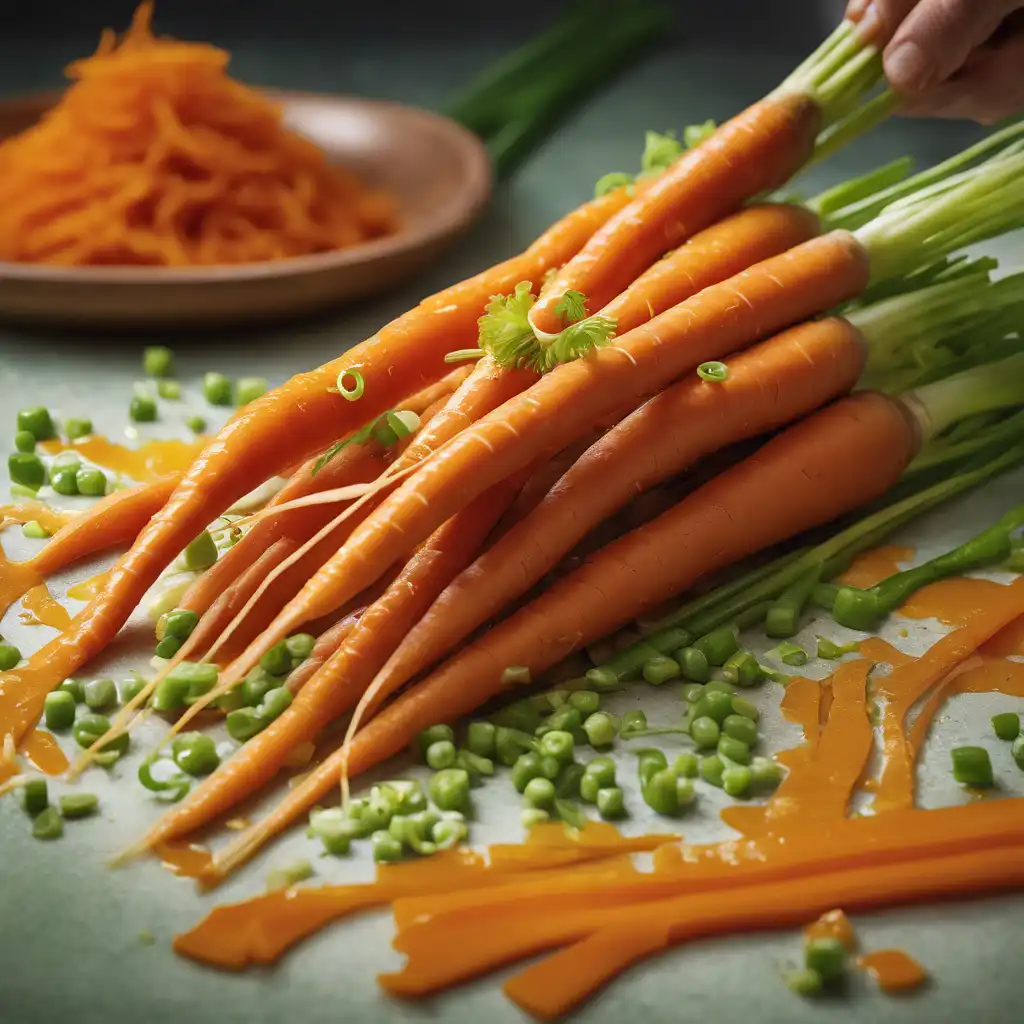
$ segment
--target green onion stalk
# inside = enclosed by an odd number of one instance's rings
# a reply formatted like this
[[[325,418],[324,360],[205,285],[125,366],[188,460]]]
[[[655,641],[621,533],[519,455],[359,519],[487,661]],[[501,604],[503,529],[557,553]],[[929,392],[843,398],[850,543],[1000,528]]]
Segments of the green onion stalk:
[[[671,23],[671,13],[662,6],[636,0],[585,0],[552,27],[483,72],[443,106],[442,111],[480,136],[489,150],[497,178],[505,178],[525,160],[571,110],[596,89],[610,83],[615,72],[623,68],[660,37],[665,37]]]

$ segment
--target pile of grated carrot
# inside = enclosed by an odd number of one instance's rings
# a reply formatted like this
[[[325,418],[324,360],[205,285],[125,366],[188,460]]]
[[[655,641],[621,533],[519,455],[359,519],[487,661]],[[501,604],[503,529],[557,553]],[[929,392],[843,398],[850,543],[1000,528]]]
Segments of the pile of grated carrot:
[[[66,69],[73,84],[38,124],[0,144],[0,260],[67,265],[127,265],[184,266],[249,263],[334,250],[391,233],[396,229],[396,208],[391,196],[368,188],[351,173],[332,164],[314,143],[285,128],[281,107],[227,75],[229,53],[214,46],[155,37],[151,30],[152,2],[139,5],[128,32],[119,40],[106,29],[96,52]]]

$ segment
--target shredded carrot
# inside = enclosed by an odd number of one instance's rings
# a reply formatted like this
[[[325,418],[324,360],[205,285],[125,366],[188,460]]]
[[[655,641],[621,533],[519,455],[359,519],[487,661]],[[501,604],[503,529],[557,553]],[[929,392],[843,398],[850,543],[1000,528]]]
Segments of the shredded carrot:
[[[328,251],[391,233],[396,229],[396,211],[391,196],[368,188],[351,173],[331,163],[313,142],[284,127],[283,110],[265,95],[230,78],[226,71],[230,54],[214,46],[155,37],[151,31],[152,1],[138,6],[129,30],[119,41],[108,29],[93,56],[71,64],[65,73],[73,83],[39,123],[0,145],[0,187],[5,199],[0,215],[0,260],[65,265],[130,265],[183,266],[248,263]]]

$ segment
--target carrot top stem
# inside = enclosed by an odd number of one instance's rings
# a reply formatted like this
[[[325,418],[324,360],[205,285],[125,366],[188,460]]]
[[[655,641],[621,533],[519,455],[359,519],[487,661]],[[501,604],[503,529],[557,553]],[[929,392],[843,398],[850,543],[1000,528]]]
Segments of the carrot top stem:
[[[998,154],[977,166],[894,202],[880,215],[854,232],[871,258],[871,283],[891,278],[927,265],[952,252],[1011,230],[1024,222],[1024,153]]]
[[[908,178],[913,168],[913,158],[902,157],[863,175],[829,188],[806,201],[803,205],[823,218],[827,218],[829,228],[848,227],[845,223],[833,219],[833,214],[848,207],[889,190]]]
[[[869,222],[895,201],[920,193],[930,186],[938,184],[999,154],[1012,155],[1024,139],[1024,119],[988,135],[982,140],[948,159],[878,191],[860,198],[850,198],[843,207],[819,211],[829,214],[829,227],[855,230]]]

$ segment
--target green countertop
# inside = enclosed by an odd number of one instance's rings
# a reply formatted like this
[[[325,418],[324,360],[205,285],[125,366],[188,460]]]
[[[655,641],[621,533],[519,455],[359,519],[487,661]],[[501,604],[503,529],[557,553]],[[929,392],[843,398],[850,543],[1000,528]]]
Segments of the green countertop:
[[[110,873],[103,860],[134,837],[157,812],[133,781],[133,759],[107,778],[88,778],[86,787],[101,794],[105,811],[98,820],[70,824],[62,843],[34,843],[15,800],[0,801],[0,924],[0,1023],[9,1024],[144,1022],[150,1024],[291,1021],[313,1024],[352,1020],[510,1022],[526,1019],[502,997],[497,977],[443,998],[408,1007],[381,996],[373,976],[401,962],[390,948],[390,919],[378,914],[328,929],[273,970],[235,977],[203,970],[175,957],[167,946],[173,934],[192,925],[212,903],[150,862]],[[175,348],[191,396],[204,369],[267,377],[274,383],[335,355],[423,296],[519,249],[566,210],[585,198],[601,172],[635,167],[643,132],[730,114],[774,84],[799,55],[710,49],[692,53],[681,47],[663,51],[591,104],[496,195],[490,210],[464,242],[429,273],[388,297],[313,323],[244,334],[162,338]],[[877,914],[855,920],[865,948],[904,947],[932,971],[937,981],[910,999],[885,998],[858,979],[844,997],[809,1002],[790,995],[778,978],[779,966],[798,955],[799,939],[791,932],[697,943],[635,968],[579,1013],[581,1022],[608,1024],[624,1020],[840,1024],[1009,1020],[1019,1013],[1022,898],[1006,898]],[[0,330],[0,423],[22,405],[42,402],[73,416],[91,412],[100,430],[122,435],[131,383],[139,376],[139,339],[56,336]],[[464,47],[379,47],[372,57],[238,45],[236,73],[257,81],[300,88],[349,89],[430,105],[486,54],[466,55]],[[976,129],[899,121],[887,126],[810,175],[808,191],[908,152],[928,163],[961,147]],[[986,733],[989,714],[1016,706],[1009,698],[959,698],[937,725],[921,787],[928,807],[964,799],[947,775],[948,747]],[[1020,499],[1023,478],[1017,474],[934,516],[907,536],[923,555],[969,536]],[[0,90],[11,93],[51,84],[53,51],[16,54],[9,44],[0,49]],[[313,851],[301,834],[293,834],[220,892],[218,902],[258,892],[269,866]],[[513,806],[496,785],[473,836],[481,843],[520,835]],[[317,861],[319,879],[368,878],[370,865],[363,855],[351,861]],[[724,834],[711,798],[684,830],[697,839]],[[1002,787],[1021,794],[1024,775],[993,745]],[[29,647],[29,634],[10,613],[2,630]],[[102,667],[116,672],[132,653],[122,644]],[[988,248],[1009,260],[1023,250],[1013,239]],[[900,644],[921,647],[931,635],[922,623]],[[771,730],[782,746],[794,739],[775,713]],[[79,580],[95,570],[85,565],[61,581]],[[168,421],[153,432],[167,437],[178,425]],[[778,701],[768,687],[760,695],[767,708]],[[139,941],[142,930],[155,935],[154,946]],[[4,544],[15,554],[20,536]]]

